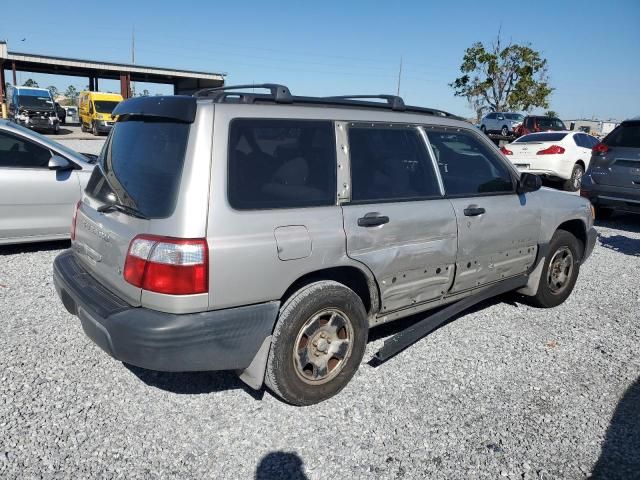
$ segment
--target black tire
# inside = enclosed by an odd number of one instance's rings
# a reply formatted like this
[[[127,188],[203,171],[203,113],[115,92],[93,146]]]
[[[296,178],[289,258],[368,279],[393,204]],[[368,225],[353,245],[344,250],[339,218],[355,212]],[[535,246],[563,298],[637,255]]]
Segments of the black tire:
[[[614,211],[613,209],[609,208],[596,206],[595,209],[595,215],[597,219],[601,220],[605,220],[609,218],[613,215]]]
[[[548,256],[546,256],[536,295],[530,298],[532,304],[542,308],[551,308],[559,305],[565,301],[571,293],[575,285],[579,273],[580,263],[583,252],[583,245],[574,235],[567,231],[563,230],[557,230],[553,236],[550,243]],[[562,267],[556,270],[559,265],[557,261],[562,259],[564,254],[569,251],[571,256],[570,263],[567,267],[569,271],[564,270]],[[565,271],[566,280],[559,289],[558,284],[554,281],[557,279],[553,272]]]
[[[487,133],[486,131],[486,127],[483,125],[481,125],[480,128],[481,131],[486,134]]]
[[[58,135],[60,132],[60,128],[59,123],[55,125],[53,133],[56,135]]]
[[[288,403],[299,406],[310,405],[326,400],[341,391],[355,374],[363,357],[368,337],[368,325],[367,316],[362,300],[350,289],[336,281],[319,281],[306,286],[297,291],[282,305],[272,338],[272,343],[266,367],[265,384],[276,395]],[[325,369],[316,366],[313,361],[327,364]],[[325,340],[327,332],[336,330],[330,339]],[[322,378],[322,372],[327,374]]]
[[[93,136],[99,136],[99,131],[98,133],[97,125],[95,121],[92,122],[92,128],[91,128]]]
[[[507,126],[503,126],[501,130],[501,134],[503,137],[507,137],[509,134],[509,130]]]
[[[80,124],[81,132],[85,132],[87,131],[84,123],[81,119],[80,122]]]
[[[568,180],[564,181],[563,186],[563,190],[574,192],[580,189],[581,182],[584,175],[584,168],[581,164],[576,163],[573,168],[571,176]]]

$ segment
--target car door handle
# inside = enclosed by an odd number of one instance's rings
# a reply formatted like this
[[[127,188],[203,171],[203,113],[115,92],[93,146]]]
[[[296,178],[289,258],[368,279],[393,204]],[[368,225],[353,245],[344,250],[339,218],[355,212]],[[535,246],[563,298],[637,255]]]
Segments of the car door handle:
[[[389,222],[389,217],[381,215],[377,212],[368,212],[364,217],[358,218],[358,226],[363,227],[372,227],[379,226],[385,224]]]
[[[483,207],[479,207],[475,205],[469,205],[468,207],[463,210],[465,216],[478,216],[483,214],[486,212],[484,208]]]

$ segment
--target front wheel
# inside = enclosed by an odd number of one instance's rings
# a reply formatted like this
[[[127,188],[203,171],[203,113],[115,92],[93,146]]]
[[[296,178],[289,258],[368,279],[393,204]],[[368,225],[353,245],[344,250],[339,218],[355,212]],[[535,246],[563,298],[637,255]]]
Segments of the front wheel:
[[[486,134],[486,129],[485,125],[481,125],[480,130],[484,133]]]
[[[97,129],[97,124],[94,120],[92,123],[92,134],[95,136],[99,136],[98,127]]]
[[[549,246],[549,252],[545,260],[536,295],[531,298],[532,303],[538,307],[547,308],[558,306],[568,298],[574,288],[579,272],[580,262],[583,252],[583,247],[580,241],[572,234],[564,230],[557,230],[553,236]]]
[[[299,406],[315,404],[331,397],[341,391],[355,374],[363,357],[368,335],[367,315],[361,299],[350,289],[336,281],[320,281],[304,287],[291,296],[283,305],[272,336],[272,343],[266,369],[265,382],[271,391],[288,403]]]
[[[509,133],[509,130],[507,126],[503,126],[501,130],[501,134],[503,137],[507,137]]]
[[[574,192],[579,190],[581,185],[582,179],[584,175],[584,169],[581,165],[576,163],[573,168],[570,178],[563,183],[564,190]]]

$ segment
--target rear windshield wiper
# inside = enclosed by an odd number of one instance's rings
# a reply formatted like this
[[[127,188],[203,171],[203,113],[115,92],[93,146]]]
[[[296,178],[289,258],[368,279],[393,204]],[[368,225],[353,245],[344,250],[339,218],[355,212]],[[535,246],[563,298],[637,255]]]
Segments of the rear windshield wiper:
[[[149,218],[134,208],[118,203],[107,203],[97,208],[97,211],[101,213],[106,213],[112,211],[119,211],[134,217],[142,219],[149,220]]]

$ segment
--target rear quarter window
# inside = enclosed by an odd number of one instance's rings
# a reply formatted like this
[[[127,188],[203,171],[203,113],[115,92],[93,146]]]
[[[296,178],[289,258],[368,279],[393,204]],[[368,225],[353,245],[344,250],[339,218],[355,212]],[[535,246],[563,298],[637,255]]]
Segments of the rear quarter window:
[[[333,123],[329,121],[320,121],[241,118],[233,120],[230,125],[228,166],[228,201],[233,208],[240,210],[312,207],[334,205],[336,201],[336,149]]]

